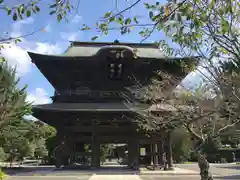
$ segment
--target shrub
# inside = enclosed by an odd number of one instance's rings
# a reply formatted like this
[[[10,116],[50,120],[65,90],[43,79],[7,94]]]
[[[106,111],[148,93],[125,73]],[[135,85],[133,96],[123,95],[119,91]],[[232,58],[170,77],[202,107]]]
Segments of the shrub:
[[[227,163],[227,162],[226,158],[222,157],[220,160],[220,163]]]
[[[7,178],[7,174],[5,174],[2,170],[1,168],[0,170],[0,180],[6,180]]]

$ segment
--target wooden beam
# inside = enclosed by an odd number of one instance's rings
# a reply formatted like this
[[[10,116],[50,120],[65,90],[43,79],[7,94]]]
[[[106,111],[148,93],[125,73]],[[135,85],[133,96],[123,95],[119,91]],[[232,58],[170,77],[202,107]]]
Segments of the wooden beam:
[[[82,156],[92,156],[92,152],[74,152],[75,155]]]
[[[97,132],[136,132],[136,129],[134,127],[128,126],[118,126],[116,127],[112,125],[101,125],[97,128]],[[68,127],[63,127],[64,132],[93,132],[95,131],[93,126],[66,126]]]
[[[114,142],[121,143],[125,143],[129,141],[129,140],[133,138],[132,136],[102,136],[98,137],[101,144],[104,143],[116,143]],[[71,141],[78,142],[88,142],[88,143],[92,142],[92,136],[80,136],[82,137],[77,138],[79,137],[69,137]]]
[[[101,144],[108,143],[127,143],[128,141],[133,139],[137,137],[138,138],[140,139],[140,144],[145,145],[143,144],[148,144],[155,143],[159,142],[159,139],[143,139],[145,138],[135,134],[130,135],[132,136],[122,134],[121,135],[115,136],[114,135],[104,136],[98,135],[99,140]],[[68,138],[70,141],[79,142],[91,143],[92,141],[92,136],[78,136],[80,137],[73,136],[69,136]]]

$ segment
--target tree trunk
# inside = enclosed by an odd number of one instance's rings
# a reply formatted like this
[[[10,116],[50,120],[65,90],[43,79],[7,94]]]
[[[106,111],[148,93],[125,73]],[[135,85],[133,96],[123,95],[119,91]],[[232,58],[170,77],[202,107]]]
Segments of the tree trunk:
[[[201,152],[197,152],[198,158],[198,165],[200,169],[200,172],[201,180],[213,180],[213,178],[210,172],[209,171],[209,164],[207,160],[204,156],[204,155],[201,154]]]

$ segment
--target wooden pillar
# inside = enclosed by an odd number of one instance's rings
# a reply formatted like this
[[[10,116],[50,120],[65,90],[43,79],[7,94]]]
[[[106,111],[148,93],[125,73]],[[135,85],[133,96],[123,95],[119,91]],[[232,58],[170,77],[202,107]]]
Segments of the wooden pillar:
[[[98,168],[100,167],[100,144],[98,139],[95,139],[92,143],[92,166]]]
[[[135,138],[133,139],[128,141],[128,166],[132,168],[137,169],[139,168],[140,160],[140,144],[139,139]]]
[[[158,162],[160,166],[164,166],[165,160],[165,153],[164,144],[164,140],[162,140],[158,145]]]
[[[133,144],[132,141],[128,141],[128,166],[131,167],[133,162],[134,150]]]
[[[168,132],[167,135],[167,147],[166,145],[167,151],[166,150],[167,159],[168,169],[172,169],[173,167],[172,153],[171,138],[171,132]]]
[[[151,153],[150,158],[150,165],[153,166],[154,164],[154,158],[152,152],[153,154],[153,148],[154,150],[153,145],[153,144],[148,145],[150,146],[150,155]]]
[[[92,134],[92,145],[91,143],[92,149],[92,166],[96,168],[100,168],[100,162],[101,164],[100,157],[101,156],[100,149],[100,136],[99,138],[97,133],[98,125],[98,124],[93,124],[94,128]]]
[[[63,164],[62,159],[61,145],[62,143],[63,137],[59,131],[57,131],[56,138],[56,146],[54,151],[55,157],[55,166],[58,168],[60,168],[62,165]]]
[[[153,164],[155,168],[158,163],[158,158],[157,151],[158,153],[157,144],[152,144],[152,149],[154,154],[153,155]]]

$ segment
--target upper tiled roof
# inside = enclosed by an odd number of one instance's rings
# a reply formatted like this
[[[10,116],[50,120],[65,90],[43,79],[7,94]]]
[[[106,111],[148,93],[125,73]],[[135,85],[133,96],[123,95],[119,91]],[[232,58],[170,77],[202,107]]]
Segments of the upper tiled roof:
[[[92,56],[96,55],[99,51],[99,50],[109,48],[123,48],[128,49],[131,51],[135,51],[137,57],[148,58],[153,58],[162,59],[166,58],[161,50],[154,44],[150,44],[130,43],[101,43],[81,42],[72,42],[71,44],[62,56],[79,57],[77,56],[85,57]]]

